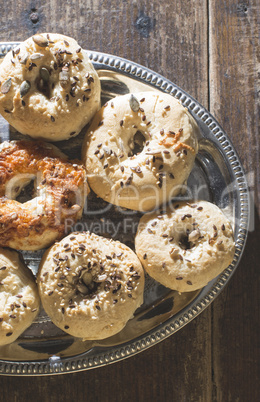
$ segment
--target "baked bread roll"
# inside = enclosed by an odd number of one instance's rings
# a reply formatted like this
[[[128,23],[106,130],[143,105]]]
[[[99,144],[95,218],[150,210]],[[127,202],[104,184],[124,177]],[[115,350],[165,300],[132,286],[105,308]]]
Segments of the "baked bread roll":
[[[30,141],[24,140],[20,141],[3,142],[0,146],[0,246],[23,250],[37,250],[47,247],[70,231],[74,223],[81,218],[86,197],[88,193],[85,169],[79,161],[69,161],[66,155],[53,145],[38,141]],[[26,185],[33,181],[34,185],[33,193],[28,201],[20,202],[15,199]]]
[[[117,241],[110,240],[87,232],[73,233],[51,247],[44,255],[39,268],[37,282],[42,303],[45,310],[55,325],[71,335],[85,339],[103,339],[118,333],[126,324],[128,320],[132,318],[135,311],[143,302],[144,280],[144,273],[140,262],[134,252],[125,245]]]
[[[183,202],[173,203],[165,214],[154,212],[143,216],[140,221],[135,241],[136,252],[145,269],[151,277],[167,287],[180,292],[193,291],[201,288],[220,274],[233,260],[235,249],[232,227],[228,219],[216,205],[205,201],[191,203]]]
[[[86,53],[74,39],[60,34],[44,34],[35,35],[19,45],[7,54],[0,66],[0,112],[9,123],[22,134],[27,134],[34,138],[55,141],[65,140],[77,135],[81,130],[91,119],[100,106],[100,82],[96,72]]]
[[[110,203],[134,210],[149,211],[164,203],[181,192],[184,183],[187,179],[193,166],[198,147],[197,142],[199,131],[197,124],[186,108],[182,106],[180,102],[168,94],[155,92],[142,92],[120,96],[111,100],[96,114],[84,140],[83,157],[87,170],[89,185],[97,195]]]
[[[9,344],[18,338],[32,323],[39,311],[40,301],[36,285],[32,273],[25,265],[20,258],[18,252],[0,248],[0,345]]]

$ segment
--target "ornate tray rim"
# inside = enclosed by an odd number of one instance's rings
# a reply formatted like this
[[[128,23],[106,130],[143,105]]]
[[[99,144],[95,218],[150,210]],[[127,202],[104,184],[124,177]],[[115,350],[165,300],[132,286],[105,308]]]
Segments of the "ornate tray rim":
[[[213,282],[204,287],[194,300],[177,314],[140,337],[131,342],[111,347],[106,347],[104,351],[98,347],[95,356],[88,357],[88,351],[79,355],[60,359],[56,356],[48,359],[28,362],[0,360],[0,374],[22,376],[59,374],[76,372],[102,366],[119,361],[143,351],[173,334],[186,325],[208,307],[226,285],[235,271],[242,256],[246,241],[249,223],[249,193],[244,170],[234,147],[227,135],[212,115],[197,101],[187,93],[169,80],[152,70],[123,58],[95,51],[87,51],[90,59],[97,69],[105,69],[119,72],[150,85],[177,98],[197,119],[207,125],[213,137],[225,155],[233,174],[236,179],[237,191],[239,195],[240,221],[236,242],[236,250],[234,259],[230,266]],[[20,42],[0,43],[0,60],[9,51]]]

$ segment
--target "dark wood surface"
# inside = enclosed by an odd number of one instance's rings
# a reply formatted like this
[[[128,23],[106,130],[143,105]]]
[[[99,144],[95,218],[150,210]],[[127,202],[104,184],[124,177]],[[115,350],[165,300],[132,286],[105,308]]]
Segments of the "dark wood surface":
[[[260,390],[260,362],[259,269],[260,262],[259,207],[259,98],[260,94],[259,77],[259,19],[260,9],[258,0],[167,0],[163,2],[156,0],[89,0],[13,1],[5,2],[1,0],[0,41],[10,41],[23,40],[37,32],[58,32],[74,37],[83,47],[124,57],[157,71],[184,89],[210,110],[231,138],[247,172],[252,198],[252,220],[246,248],[241,262],[232,279],[213,304],[188,325],[174,335],[140,354],[118,363],[84,372],[59,376],[26,378],[0,377],[0,401],[96,401],[188,401],[229,401],[254,402],[259,400]]]

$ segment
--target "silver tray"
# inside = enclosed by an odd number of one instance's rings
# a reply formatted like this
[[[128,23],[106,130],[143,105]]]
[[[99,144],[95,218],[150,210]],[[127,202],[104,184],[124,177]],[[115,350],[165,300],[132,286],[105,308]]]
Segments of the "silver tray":
[[[202,312],[216,297],[228,282],[237,267],[245,245],[249,220],[249,197],[245,175],[237,154],[229,138],[211,114],[187,93],[162,76],[140,65],[118,57],[96,52],[88,52],[89,56],[98,72],[102,85],[102,103],[117,95],[130,92],[151,90],[166,92],[178,99],[187,107],[196,120],[200,128],[199,151],[195,164],[188,181],[188,193],[181,197],[209,200],[222,208],[232,221],[235,235],[236,250],[233,262],[220,276],[198,291],[180,294],[164,287],[147,276],[146,281],[144,303],[136,312],[134,317],[118,335],[99,341],[84,341],[70,336],[54,326],[43,310],[35,321],[13,344],[0,347],[0,374],[17,375],[43,375],[81,371],[119,361],[142,351],[161,341],[176,332]],[[82,227],[107,236],[109,222],[124,222],[126,218],[136,226],[141,215],[135,211],[126,216],[122,215],[116,207],[108,205],[91,194],[88,200],[88,216],[83,215],[81,223]],[[81,145],[84,134],[84,130],[79,136],[69,141],[60,142],[59,147],[71,157],[80,156]],[[0,140],[23,138],[1,117],[0,122]],[[116,233],[110,233],[110,236],[123,242],[133,248],[134,235],[121,223],[121,229]],[[37,272],[39,262],[43,252],[23,252],[23,257],[33,272]],[[13,43],[0,43],[0,59],[17,44]]]

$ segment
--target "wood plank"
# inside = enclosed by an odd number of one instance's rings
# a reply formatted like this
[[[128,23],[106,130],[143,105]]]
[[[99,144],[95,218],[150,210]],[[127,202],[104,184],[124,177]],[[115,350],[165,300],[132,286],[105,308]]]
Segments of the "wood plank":
[[[259,4],[256,0],[246,1],[221,0],[217,2],[209,2],[209,18],[210,28],[209,32],[210,64],[210,109],[231,138],[239,154],[248,175],[251,191],[255,180],[255,188],[254,195],[256,208],[259,208],[259,92],[260,88],[257,73],[259,65]],[[259,341],[260,337],[259,322],[259,276],[256,269],[259,265],[260,254],[259,249],[259,217],[253,206],[252,212],[256,212],[255,219],[252,223],[248,241],[244,256],[236,272],[229,285],[215,302],[213,306],[213,328],[212,326],[214,401],[254,401],[258,399],[260,393],[259,384]]]

